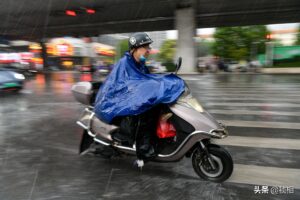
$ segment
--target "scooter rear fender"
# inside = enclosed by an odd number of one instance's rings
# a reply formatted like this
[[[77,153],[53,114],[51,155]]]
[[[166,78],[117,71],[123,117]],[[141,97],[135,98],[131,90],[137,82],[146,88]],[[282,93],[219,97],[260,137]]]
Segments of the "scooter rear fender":
[[[94,112],[93,112],[92,108],[86,108],[79,120],[77,122],[78,125],[87,130],[92,137],[94,137],[97,135],[99,135],[105,139],[105,141],[112,141],[111,134],[114,131],[120,127],[118,127],[113,125],[107,124],[103,122],[96,117]]]

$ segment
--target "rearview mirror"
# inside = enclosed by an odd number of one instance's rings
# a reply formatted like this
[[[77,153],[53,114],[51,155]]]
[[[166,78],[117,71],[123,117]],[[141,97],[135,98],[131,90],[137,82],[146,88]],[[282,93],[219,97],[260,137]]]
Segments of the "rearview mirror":
[[[175,62],[176,71],[175,69],[175,73],[176,75],[179,70],[181,66],[182,62],[182,57],[179,57],[177,60],[176,64]]]

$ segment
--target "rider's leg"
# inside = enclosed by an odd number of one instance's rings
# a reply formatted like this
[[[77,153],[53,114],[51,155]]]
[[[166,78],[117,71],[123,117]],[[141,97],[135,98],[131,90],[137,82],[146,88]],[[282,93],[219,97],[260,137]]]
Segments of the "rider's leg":
[[[159,110],[157,107],[155,107],[139,115],[139,124],[137,132],[136,142],[137,152],[137,157],[140,159],[149,159],[155,157],[156,155],[155,147],[157,138],[155,132],[156,134],[157,122],[158,122]]]

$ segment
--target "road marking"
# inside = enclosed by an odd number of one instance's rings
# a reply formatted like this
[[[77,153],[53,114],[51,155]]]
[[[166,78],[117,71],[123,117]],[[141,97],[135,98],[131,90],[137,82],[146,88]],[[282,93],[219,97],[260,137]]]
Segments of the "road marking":
[[[287,89],[289,90],[294,89],[295,91],[299,91],[298,88],[299,90],[300,85],[293,85],[279,86],[281,85],[275,86],[264,86],[260,85],[256,86],[223,86],[225,87],[217,86],[213,87],[205,85],[203,88],[201,84],[190,83],[190,85],[195,85],[200,86],[202,90],[222,90],[220,91],[229,90],[246,89],[254,90],[258,89],[263,90],[283,90]]]
[[[24,89],[20,91],[19,92],[19,93],[24,94],[32,94],[33,93],[32,90],[28,90]]]
[[[213,96],[207,97],[203,95],[198,95],[194,97],[196,97],[201,100],[206,101],[233,101],[231,100],[243,101],[247,100],[248,101],[256,101],[273,102],[287,102],[300,103],[300,98],[290,99],[270,98],[266,98],[265,95],[260,97],[252,98],[247,96],[241,97],[222,97],[218,96],[212,97]]]
[[[278,128],[295,129],[300,129],[300,123],[279,122],[272,122],[250,121],[232,120],[218,120],[227,126],[242,127],[251,127],[268,128]]]
[[[249,165],[235,164],[232,176],[228,179],[228,182],[239,183],[258,185],[263,186],[261,185],[268,186],[276,186],[293,187],[296,189],[300,189],[300,169],[283,168],[271,167],[261,166]]]
[[[35,188],[37,179],[38,177],[39,172],[40,171],[36,170],[34,179],[30,192],[30,196],[29,194],[28,200],[31,200],[32,198],[33,193]]]
[[[291,94],[300,95],[299,90],[299,89],[292,90],[288,89],[288,92],[286,88],[285,90],[283,89],[279,90],[275,89],[266,89],[260,90],[254,89],[256,90],[240,89],[232,89],[228,90],[208,89],[202,89],[202,87],[200,91],[197,92],[206,93],[240,93],[244,93],[249,94],[247,93],[256,94]]]
[[[77,105],[81,105],[81,103],[77,102],[44,102],[42,103],[36,103],[32,104],[35,106],[40,105],[48,106],[57,105],[68,105],[72,106]]]
[[[294,139],[273,138],[256,137],[230,136],[222,140],[214,139],[214,143],[221,145],[234,146],[250,147],[265,148],[287,149],[300,150],[300,140]]]
[[[226,102],[208,102],[204,104],[207,106],[235,106],[239,107],[242,106],[244,107],[253,106],[272,107],[291,107],[296,108],[300,107],[300,104],[290,103],[244,103]]]
[[[239,96],[248,97],[246,96],[253,97],[266,97],[267,94],[267,97],[271,97],[273,96],[274,98],[281,97],[281,99],[284,95],[284,97],[288,97],[292,98],[293,97],[297,98],[300,97],[300,95],[292,94],[275,93],[265,94],[267,93],[256,94],[258,93],[253,93],[253,94],[248,92],[248,93],[243,94],[239,93],[228,93],[230,92],[223,93],[219,93],[207,92],[207,93],[191,91],[193,92],[191,93],[195,95],[193,96],[197,96],[202,97],[200,96],[209,97],[216,97],[220,96],[222,97],[226,96],[233,97]]]
[[[255,91],[260,90],[271,91],[269,90],[279,91],[277,90],[286,91],[288,88],[288,91],[298,91],[299,93],[299,88],[300,86],[290,85],[289,86],[275,87],[263,87],[265,86],[259,87],[251,87],[253,86],[248,87],[244,86],[240,87],[236,86],[236,87],[231,86],[229,87],[205,87],[200,89],[204,90],[208,90],[206,91],[214,90],[218,90],[222,91],[227,90],[241,90],[239,91],[251,90]]]
[[[217,110],[211,109],[213,110],[208,110],[209,113],[214,114],[234,115],[271,115],[290,116],[300,116],[300,112],[296,112],[272,111],[265,111],[247,110]]]

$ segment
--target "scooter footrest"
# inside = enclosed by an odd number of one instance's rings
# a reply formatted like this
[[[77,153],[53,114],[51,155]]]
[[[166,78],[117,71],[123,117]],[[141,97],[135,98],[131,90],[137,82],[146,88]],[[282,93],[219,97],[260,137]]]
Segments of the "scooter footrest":
[[[125,146],[132,146],[132,144],[129,139],[130,138],[128,138],[120,133],[119,132],[115,132],[117,133],[112,134],[112,139],[118,143],[119,143]]]

